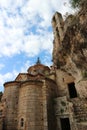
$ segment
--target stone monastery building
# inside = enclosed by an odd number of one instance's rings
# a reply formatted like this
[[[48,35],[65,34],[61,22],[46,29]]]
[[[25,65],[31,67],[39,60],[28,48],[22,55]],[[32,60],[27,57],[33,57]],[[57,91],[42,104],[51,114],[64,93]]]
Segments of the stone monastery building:
[[[41,64],[38,59],[37,63],[33,66],[31,66],[27,71],[29,72],[25,73],[19,73],[19,74],[14,81],[8,82],[4,84],[4,88],[5,88],[0,109],[1,113],[2,111],[3,123],[2,129],[0,129],[1,130],[47,130],[48,128],[53,130],[54,129],[56,125],[56,121],[54,111],[53,103],[53,99],[57,97],[57,86],[54,80],[54,76],[51,72],[49,67],[46,66]]]
[[[4,83],[4,91],[0,104],[0,130],[87,130],[87,61],[86,63],[87,55],[87,38],[85,34],[87,32],[87,28],[85,31],[86,26],[84,26],[84,22],[87,26],[87,15],[84,14],[86,13],[79,13],[78,17],[74,18],[70,15],[64,22],[60,13],[56,12],[53,17],[52,22],[54,36],[53,47],[53,66],[49,67],[42,64],[41,64],[39,59],[38,59],[36,64],[28,68],[27,73],[19,73],[17,77],[16,77],[14,81],[12,81]],[[84,21],[82,20],[84,17]],[[80,26],[80,31],[79,29]]]
[[[6,82],[4,85],[4,92],[0,105],[0,130],[86,130],[87,126],[87,111],[86,113],[87,106],[86,99],[83,100],[78,98],[78,93],[77,93],[74,81],[75,79],[70,75],[69,75],[62,71],[58,70],[55,71],[56,68],[52,67],[50,68],[38,62],[33,66],[29,68],[27,73],[19,73],[19,74],[14,81]],[[82,81],[82,84],[86,82]]]

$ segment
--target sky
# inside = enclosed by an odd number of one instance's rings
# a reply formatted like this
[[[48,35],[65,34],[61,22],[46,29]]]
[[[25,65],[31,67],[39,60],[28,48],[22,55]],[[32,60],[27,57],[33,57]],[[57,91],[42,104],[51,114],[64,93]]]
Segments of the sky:
[[[53,35],[51,22],[53,14],[57,11],[62,13],[64,17],[67,13],[72,13],[72,9],[70,8],[69,1],[67,0],[0,0],[0,91],[3,91],[4,89],[3,85],[5,82],[15,80],[16,76],[20,73],[27,72],[27,70],[30,66],[35,64],[37,60],[38,57],[40,57],[41,63],[49,66],[52,65],[52,59],[53,39]]]

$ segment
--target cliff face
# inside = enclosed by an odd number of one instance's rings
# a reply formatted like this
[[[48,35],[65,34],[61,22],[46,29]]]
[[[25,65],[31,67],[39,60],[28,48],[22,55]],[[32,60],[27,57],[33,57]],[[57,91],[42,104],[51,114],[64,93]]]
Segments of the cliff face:
[[[68,16],[65,21],[63,19],[61,14],[57,12],[54,15],[52,21],[53,30],[54,34],[54,38],[53,45],[54,43],[53,54],[53,60],[54,66],[55,66],[59,69],[63,70],[67,72],[73,76],[82,78],[83,77],[87,77],[87,10],[86,6],[83,6],[83,7],[78,13],[76,16],[71,16],[73,15]]]
[[[55,76],[55,80],[57,84],[58,88],[58,96],[56,99],[56,107],[55,111],[57,119],[58,130],[61,130],[61,128],[75,130],[87,130],[87,7],[87,1],[85,0],[83,1],[85,1],[81,7],[82,7],[79,12],[75,16],[71,15],[69,16],[64,20],[61,14],[57,12],[54,15],[52,19],[52,23],[54,36],[53,47],[53,64],[55,72],[56,72]],[[67,128],[69,125],[66,125],[65,126],[66,122],[65,118],[69,119],[70,123],[70,127],[71,128]],[[62,118],[65,123],[64,125],[62,121],[61,120]]]

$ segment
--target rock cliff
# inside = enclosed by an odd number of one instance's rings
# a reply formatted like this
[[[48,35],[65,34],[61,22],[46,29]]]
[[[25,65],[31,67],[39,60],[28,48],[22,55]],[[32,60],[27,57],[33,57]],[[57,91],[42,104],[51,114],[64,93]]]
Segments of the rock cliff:
[[[79,12],[75,16],[71,15],[69,15],[64,21],[61,14],[57,12],[54,15],[52,19],[52,23],[54,36],[53,47],[53,60],[54,66],[55,66],[59,69],[63,70],[75,77],[79,77],[79,80],[84,77],[87,77],[87,7],[87,2],[85,2]]]

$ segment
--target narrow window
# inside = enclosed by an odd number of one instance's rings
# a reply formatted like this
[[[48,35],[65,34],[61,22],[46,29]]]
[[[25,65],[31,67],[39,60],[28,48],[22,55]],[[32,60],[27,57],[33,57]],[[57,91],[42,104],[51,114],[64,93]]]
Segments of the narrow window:
[[[25,126],[24,125],[24,120],[25,119],[21,118],[21,127]]]
[[[77,92],[75,87],[75,83],[73,82],[71,83],[70,84],[69,82],[68,87],[70,98],[74,98],[77,97]]]

